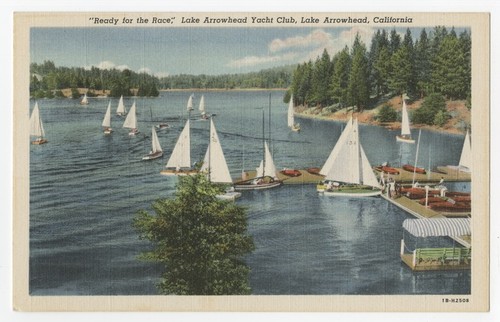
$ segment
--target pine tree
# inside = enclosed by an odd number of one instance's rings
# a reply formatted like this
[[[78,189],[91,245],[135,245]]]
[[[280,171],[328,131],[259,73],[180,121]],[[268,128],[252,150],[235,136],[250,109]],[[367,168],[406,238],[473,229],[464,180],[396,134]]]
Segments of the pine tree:
[[[255,248],[252,239],[247,233],[247,220],[244,208],[233,203],[219,200],[216,196],[221,190],[218,186],[214,185],[202,174],[192,176],[180,177],[175,198],[158,200],[153,204],[154,216],[143,210],[137,214],[133,224],[140,233],[140,238],[152,241],[154,249],[142,256],[146,259],[164,264],[165,268],[159,288],[162,294],[188,295],[227,295],[250,294],[250,289],[248,281],[249,269],[242,259]]]
[[[331,99],[329,93],[329,88],[332,72],[332,66],[329,55],[326,49],[324,49],[322,56],[318,58],[313,67],[311,84],[312,88],[311,99],[312,103],[321,106],[326,106],[331,104]]]
[[[356,107],[358,111],[362,111],[369,103],[370,91],[368,61],[365,45],[361,41],[359,34],[357,34],[354,41],[352,49],[352,61],[349,79],[348,92],[349,104]]]
[[[431,77],[430,46],[429,40],[425,29],[423,29],[420,34],[420,38],[415,44],[415,66],[416,88],[419,93],[420,99],[429,91],[430,87]]]
[[[334,58],[333,71],[330,87],[330,93],[333,98],[334,102],[338,103],[342,106],[348,105],[348,96],[349,80],[351,60],[349,53],[349,48],[346,46],[343,50],[337,53]]]

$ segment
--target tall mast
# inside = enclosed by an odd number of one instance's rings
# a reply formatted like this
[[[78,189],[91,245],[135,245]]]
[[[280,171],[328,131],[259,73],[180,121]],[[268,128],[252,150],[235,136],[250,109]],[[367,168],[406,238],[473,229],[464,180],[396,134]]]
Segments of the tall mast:
[[[265,130],[264,123],[265,125],[264,113],[264,109],[262,109],[262,133],[263,155],[263,177],[265,177],[265,168],[266,162],[265,149]]]

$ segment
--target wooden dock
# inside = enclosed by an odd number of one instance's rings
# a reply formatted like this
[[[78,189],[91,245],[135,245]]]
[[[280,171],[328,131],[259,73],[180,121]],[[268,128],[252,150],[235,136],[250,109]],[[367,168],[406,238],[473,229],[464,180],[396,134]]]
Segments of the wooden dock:
[[[438,167],[436,171],[432,171],[425,174],[415,174],[415,180],[422,184],[429,183],[437,183],[442,179],[446,182],[471,182],[471,177],[470,173],[465,172],[454,169],[447,167]],[[391,178],[398,183],[412,183],[414,175],[413,172],[406,171],[401,168],[396,168],[399,172],[399,174],[389,175],[390,174],[385,174],[386,179]],[[381,171],[376,171],[379,176]]]
[[[424,206],[408,198],[403,196],[393,199],[389,197],[385,194],[382,194],[381,197],[403,210],[417,218],[421,219],[426,218],[440,218],[447,217],[442,214]],[[471,246],[471,236],[461,236],[457,237],[450,237],[465,247],[470,248]]]

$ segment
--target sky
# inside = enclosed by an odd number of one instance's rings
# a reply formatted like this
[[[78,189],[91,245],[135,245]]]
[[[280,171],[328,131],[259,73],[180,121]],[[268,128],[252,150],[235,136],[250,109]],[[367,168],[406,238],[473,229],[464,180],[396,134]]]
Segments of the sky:
[[[31,29],[30,46],[31,62],[41,63],[46,60],[52,60],[56,66],[77,67],[89,67],[128,69],[138,72],[144,72],[160,77],[179,74],[204,74],[213,75],[251,72],[273,67],[301,63],[310,59],[315,60],[326,48],[331,56],[346,46],[350,47],[357,33],[369,49],[372,36],[377,29],[369,27],[354,27],[320,28],[303,27],[299,28],[204,28],[200,27],[180,28],[146,28],[128,27],[112,28],[108,27],[92,28],[35,28]],[[412,28],[413,39],[418,38],[421,28]],[[402,36],[405,32],[405,28],[396,29]]]

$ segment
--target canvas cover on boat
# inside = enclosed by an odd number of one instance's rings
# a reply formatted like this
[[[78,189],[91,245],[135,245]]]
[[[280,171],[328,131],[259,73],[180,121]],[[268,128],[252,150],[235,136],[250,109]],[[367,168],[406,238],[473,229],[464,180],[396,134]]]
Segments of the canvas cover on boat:
[[[470,218],[435,218],[431,219],[407,219],[403,221],[403,228],[413,235],[417,237],[442,236],[462,236],[471,235]]]

